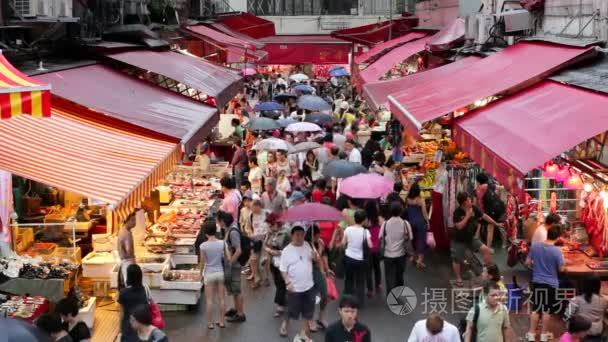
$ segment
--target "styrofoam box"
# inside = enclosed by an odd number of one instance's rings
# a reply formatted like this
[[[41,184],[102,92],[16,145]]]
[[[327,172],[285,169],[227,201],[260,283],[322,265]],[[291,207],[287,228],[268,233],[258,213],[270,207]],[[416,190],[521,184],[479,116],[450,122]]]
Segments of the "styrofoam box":
[[[155,303],[162,304],[176,304],[193,305],[197,304],[199,300],[201,295],[201,291],[174,290],[166,289],[150,289],[150,294]]]
[[[143,284],[151,288],[160,288],[162,285],[162,273],[151,273],[143,273]],[[110,283],[111,288],[118,288],[118,274],[120,266],[118,264],[111,270]]]
[[[91,261],[93,258],[96,252],[92,252],[87,255],[82,261],[83,276],[91,278],[108,278],[117,261],[112,254],[109,254],[108,257],[101,261]]]
[[[185,281],[167,281],[161,278],[161,284],[160,288],[163,289],[186,290],[191,291],[200,291],[202,284],[201,282]],[[171,268],[168,264],[162,274],[164,274],[172,269]]]
[[[78,317],[91,329],[93,329],[96,307],[96,297],[90,297],[85,307],[80,309],[79,312]]]

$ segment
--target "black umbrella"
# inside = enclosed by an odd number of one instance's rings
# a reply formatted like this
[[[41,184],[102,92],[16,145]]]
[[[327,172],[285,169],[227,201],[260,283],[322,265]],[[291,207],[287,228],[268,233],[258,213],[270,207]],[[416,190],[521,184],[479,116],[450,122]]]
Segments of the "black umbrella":
[[[260,112],[260,117],[267,118],[269,118],[273,120],[278,120],[280,117],[282,112],[280,111],[273,110],[271,111],[264,111]]]
[[[298,95],[286,93],[282,93],[275,96],[274,96],[273,100],[282,103],[288,101],[290,100],[288,99],[296,99]]]
[[[314,113],[310,114],[306,114],[304,121],[314,123],[320,126],[325,127],[333,125],[334,121],[333,117],[330,115],[318,113]]]
[[[52,340],[50,337],[31,324],[22,320],[5,318],[0,319],[0,330],[5,337],[6,335],[8,342],[51,342]]]
[[[359,163],[355,163],[344,160],[335,160],[328,163],[323,169],[323,174],[325,177],[344,178],[350,177],[362,173],[366,173],[367,169]]]

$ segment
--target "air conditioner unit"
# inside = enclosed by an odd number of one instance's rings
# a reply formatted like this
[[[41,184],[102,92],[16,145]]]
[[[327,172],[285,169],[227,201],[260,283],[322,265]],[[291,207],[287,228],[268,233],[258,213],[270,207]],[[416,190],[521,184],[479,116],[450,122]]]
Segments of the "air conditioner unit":
[[[73,7],[73,0],[15,0],[15,7],[16,15],[22,17],[49,17],[53,18],[62,17],[72,17],[73,15],[72,11]]]
[[[56,17],[72,17],[73,15],[73,0],[53,0],[53,6],[54,4],[53,12],[53,16]]]

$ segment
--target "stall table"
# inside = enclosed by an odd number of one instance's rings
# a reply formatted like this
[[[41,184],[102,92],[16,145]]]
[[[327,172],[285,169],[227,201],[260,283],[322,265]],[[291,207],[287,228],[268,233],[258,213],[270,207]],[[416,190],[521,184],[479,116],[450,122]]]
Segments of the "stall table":
[[[65,292],[66,282],[70,282],[70,279],[34,279],[12,278],[0,284],[0,291],[16,295],[21,295],[42,296],[53,302],[57,302],[65,297]]]
[[[592,258],[582,252],[578,251],[574,251],[570,252],[565,252],[563,253],[566,264],[565,269],[563,275],[574,280],[579,280],[583,278],[595,276],[600,278],[603,280],[608,280],[608,269],[592,269],[586,265],[588,262],[605,260],[606,259]]]

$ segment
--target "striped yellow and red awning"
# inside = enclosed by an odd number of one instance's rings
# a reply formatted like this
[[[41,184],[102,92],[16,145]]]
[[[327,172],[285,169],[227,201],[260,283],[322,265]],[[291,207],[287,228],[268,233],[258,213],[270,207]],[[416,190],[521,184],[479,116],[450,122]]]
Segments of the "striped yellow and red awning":
[[[49,117],[51,114],[51,102],[50,85],[39,82],[22,73],[11,65],[0,52],[0,118],[6,119],[23,114],[27,114],[36,117]]]

